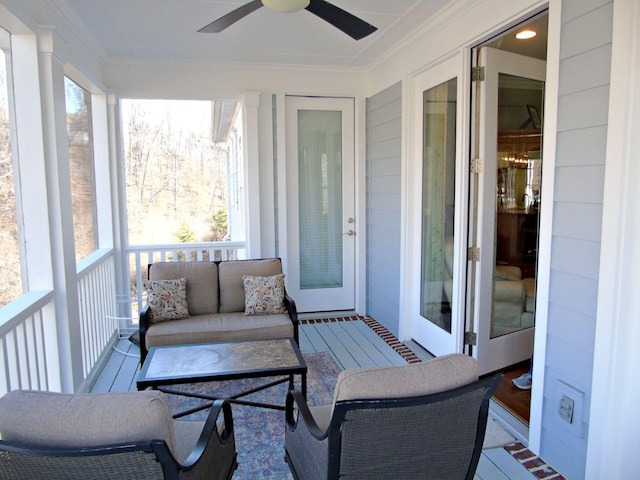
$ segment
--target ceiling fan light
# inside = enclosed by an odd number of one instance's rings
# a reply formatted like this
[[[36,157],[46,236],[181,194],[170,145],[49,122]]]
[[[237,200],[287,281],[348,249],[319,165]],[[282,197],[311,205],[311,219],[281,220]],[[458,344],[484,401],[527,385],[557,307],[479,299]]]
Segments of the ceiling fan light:
[[[271,10],[282,13],[290,13],[295,12],[301,10],[305,8],[310,4],[310,0],[261,0],[263,5]]]

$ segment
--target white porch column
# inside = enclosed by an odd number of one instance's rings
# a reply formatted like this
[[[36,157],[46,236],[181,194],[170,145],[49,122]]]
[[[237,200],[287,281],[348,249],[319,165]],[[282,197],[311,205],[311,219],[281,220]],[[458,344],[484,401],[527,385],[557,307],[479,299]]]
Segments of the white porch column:
[[[111,202],[113,225],[113,243],[116,254],[116,276],[117,314],[120,318],[119,323],[120,327],[129,327],[121,321],[126,317],[131,318],[131,309],[129,267],[127,255],[128,237],[127,211],[125,199],[126,193],[125,164],[123,156],[122,135],[120,116],[120,103],[118,94],[112,91],[107,94],[107,115],[109,147],[109,163],[111,183]]]
[[[13,91],[16,132],[28,132],[27,135],[16,135],[13,147],[18,165],[16,179],[19,184],[16,194],[17,215],[22,217],[22,238],[20,242],[21,256],[23,263],[23,285],[26,281],[25,292],[53,292],[53,284],[49,220],[47,214],[47,192],[42,131],[42,115],[40,97],[40,86],[36,80],[38,69],[38,51],[37,38],[30,29],[19,22],[0,5],[0,19],[12,26],[10,50],[4,52],[11,54],[12,74],[13,79],[12,86]],[[46,348],[47,388],[54,391],[61,390],[61,385],[56,326],[56,315],[52,303],[43,310],[44,332]]]
[[[246,186],[244,192],[246,219],[246,241],[248,246],[247,253],[248,258],[261,258],[260,203],[260,169],[259,146],[259,128],[258,109],[260,101],[260,92],[244,92],[243,96],[243,126],[244,158]]]
[[[77,282],[69,164],[64,81],[64,69],[66,53],[66,45],[51,27],[41,27],[38,33],[38,51],[43,123],[44,150],[48,197],[48,214],[50,225],[51,245],[56,308],[56,316],[61,376],[61,388],[63,392],[74,392],[83,380],[83,367],[78,303]]]

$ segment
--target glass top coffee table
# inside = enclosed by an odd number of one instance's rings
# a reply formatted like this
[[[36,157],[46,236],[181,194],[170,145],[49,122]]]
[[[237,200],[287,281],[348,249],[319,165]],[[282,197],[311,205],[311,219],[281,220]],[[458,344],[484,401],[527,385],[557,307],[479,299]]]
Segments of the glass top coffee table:
[[[245,391],[240,392],[226,399],[233,403],[283,410],[284,406],[267,404],[241,400],[243,396],[289,381],[289,388],[294,388],[294,375],[300,375],[302,392],[306,397],[306,382],[307,366],[297,344],[293,338],[285,339],[246,341],[151,347],[137,378],[137,389],[141,390],[150,387],[169,393],[211,400],[220,398],[211,395],[174,390],[165,386],[181,384],[263,377],[285,377]],[[205,406],[175,415],[175,417],[183,416],[209,406]]]

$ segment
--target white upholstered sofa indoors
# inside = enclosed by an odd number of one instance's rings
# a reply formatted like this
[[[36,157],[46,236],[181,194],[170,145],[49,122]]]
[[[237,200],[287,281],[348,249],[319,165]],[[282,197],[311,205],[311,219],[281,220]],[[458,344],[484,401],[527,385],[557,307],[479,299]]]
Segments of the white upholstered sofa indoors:
[[[496,265],[494,274],[493,313],[491,337],[498,336],[529,327],[533,326],[534,322],[535,294],[535,278],[522,278],[522,272],[519,267],[512,265]],[[453,279],[453,263],[454,249],[453,238],[449,237],[445,240],[444,249],[445,270],[444,275],[444,288],[447,298],[451,303]]]
[[[152,301],[140,313],[139,333],[142,364],[149,349],[154,346],[231,341],[276,339],[293,337],[298,343],[298,318],[294,300],[286,294],[281,260],[276,258],[250,260],[175,262],[157,262],[150,265],[148,271],[149,282],[145,282],[147,289],[163,288],[163,283],[172,283],[175,288],[183,287],[186,292],[186,300],[169,301],[169,308],[161,308]],[[245,283],[249,293],[245,296]],[[161,290],[159,296],[164,296]]]

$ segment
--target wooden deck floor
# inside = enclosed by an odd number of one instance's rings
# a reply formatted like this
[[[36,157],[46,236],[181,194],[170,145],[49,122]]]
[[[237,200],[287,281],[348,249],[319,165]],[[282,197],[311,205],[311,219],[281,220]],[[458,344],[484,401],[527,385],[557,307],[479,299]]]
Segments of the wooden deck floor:
[[[301,324],[300,329],[300,346],[303,353],[328,352],[341,369],[405,364],[406,360],[362,320]],[[127,339],[121,339],[115,347],[107,363],[92,388],[91,392],[132,391],[136,390],[135,381],[139,364],[139,349]],[[526,469],[506,451],[502,448],[484,450],[474,480],[533,480],[537,478]],[[430,355],[415,344],[406,344],[414,354],[425,361]]]

